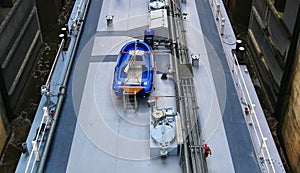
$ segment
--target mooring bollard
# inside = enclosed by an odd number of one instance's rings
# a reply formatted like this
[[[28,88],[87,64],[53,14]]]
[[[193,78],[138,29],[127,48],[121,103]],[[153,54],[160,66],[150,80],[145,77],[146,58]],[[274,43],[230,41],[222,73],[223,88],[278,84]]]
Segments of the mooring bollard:
[[[106,16],[107,26],[110,27],[113,25],[113,17],[115,16],[108,15]]]
[[[27,144],[28,143],[24,142],[22,144],[22,153],[28,155],[29,153],[28,149]]]
[[[238,50],[240,46],[241,48],[242,44],[242,40],[238,39],[237,41],[236,39],[236,48],[234,49]]]
[[[199,59],[200,59],[198,55],[193,54],[191,55],[192,61],[192,66],[194,67],[198,67],[199,65]]]

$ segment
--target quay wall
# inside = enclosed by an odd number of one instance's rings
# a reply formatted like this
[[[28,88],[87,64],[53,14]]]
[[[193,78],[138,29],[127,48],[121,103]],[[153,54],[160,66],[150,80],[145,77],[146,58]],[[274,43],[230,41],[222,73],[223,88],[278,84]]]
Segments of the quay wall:
[[[7,92],[2,96],[8,98],[9,104],[7,109],[13,111],[8,113],[8,119],[11,120],[14,118],[14,109],[17,105],[19,99],[27,80],[30,73],[37,59],[37,54],[42,43],[42,39],[38,19],[37,11],[35,5],[34,0],[22,1],[24,0],[17,0],[9,12],[5,17],[0,26],[0,62],[2,74],[4,81],[4,86]]]
[[[58,38],[59,28],[65,24],[69,10],[64,7],[64,5],[72,6],[72,0],[56,0],[52,1],[38,0],[4,0],[0,2],[0,93],[0,152],[1,156],[0,165],[0,172],[14,172],[22,149],[21,143],[25,141],[32,120],[36,111],[36,106],[40,100],[40,86],[44,84],[55,56],[59,39]]]
[[[290,164],[290,166],[293,172],[300,172],[300,166],[299,168],[300,162],[300,128],[300,38],[298,41],[297,55],[296,59],[298,60],[296,64],[295,73],[293,74],[292,83],[291,89],[288,101],[288,107],[286,112],[285,113],[283,124],[281,131],[286,153]]]
[[[6,108],[5,110],[4,100],[3,100],[1,92],[0,93],[0,140],[1,138],[0,143],[0,154],[2,153],[6,144],[6,142],[9,136],[10,130],[8,121],[7,117]]]
[[[3,150],[10,135],[10,124],[15,117],[16,114],[15,109],[17,105],[27,81],[37,60],[37,55],[41,45],[42,45],[42,40],[38,18],[34,0],[29,0],[25,1],[21,0],[16,0],[12,6],[5,7],[1,7],[0,10],[1,15],[0,19],[0,85],[0,125],[0,154],[2,154]]]

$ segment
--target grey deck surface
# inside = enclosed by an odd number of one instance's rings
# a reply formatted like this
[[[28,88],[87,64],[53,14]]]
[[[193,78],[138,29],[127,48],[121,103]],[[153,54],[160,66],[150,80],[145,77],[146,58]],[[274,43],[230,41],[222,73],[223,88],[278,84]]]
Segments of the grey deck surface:
[[[134,170],[143,170],[143,172],[151,172],[156,169],[159,169],[161,173],[171,169],[174,172],[182,172],[179,166],[177,157],[164,161],[159,158],[150,158],[149,141],[149,109],[143,99],[139,100],[139,106],[137,112],[124,112],[123,107],[122,100],[117,100],[114,96],[111,89],[111,82],[101,82],[111,80],[115,63],[108,62],[90,63],[84,90],[79,112],[68,164],[67,168],[67,172],[83,172],[81,171],[96,172],[100,171],[107,172],[130,172]],[[174,95],[173,84],[160,85],[168,88],[164,94],[170,95]],[[166,107],[175,106],[175,100],[173,98],[164,101]],[[161,89],[157,87],[154,93],[159,94]],[[80,165],[79,168],[75,165]],[[158,80],[160,80],[158,75]]]
[[[101,17],[97,18],[93,17],[87,18],[84,31],[89,32],[83,35],[77,53],[77,59],[68,88],[69,93],[67,97],[57,129],[57,134],[53,142],[53,147],[49,157],[45,172],[133,172],[143,170],[143,172],[182,172],[182,168],[179,165],[179,157],[169,157],[166,161],[159,158],[150,158],[149,139],[149,117],[150,113],[146,103],[146,98],[139,99],[139,105],[136,113],[128,112],[124,112],[123,107],[122,100],[116,100],[114,94],[111,89],[113,70],[115,65],[116,57],[121,48],[127,41],[143,37],[144,26],[148,21],[142,25],[129,27],[124,33],[124,24],[126,17],[118,22],[118,15],[114,13],[116,20],[115,27],[110,29],[116,29],[113,35],[111,31],[106,30],[106,22],[103,16],[109,9],[117,13],[120,9],[114,9],[114,1],[104,1],[104,4],[111,2],[110,8],[102,8]],[[158,86],[153,94],[161,96],[175,96],[174,83],[171,81],[164,81],[164,84],[158,84],[162,81],[155,81]],[[161,97],[158,101],[159,105],[166,107],[176,106],[175,98],[165,97]],[[91,4],[90,11],[95,10],[100,13],[98,4]],[[100,32],[93,31],[94,35],[90,33],[90,28],[94,28],[96,24]],[[161,57],[165,57],[168,63],[170,57],[163,54],[157,56],[158,62]],[[167,71],[167,66],[160,65],[159,70]],[[147,9],[147,2],[137,3]],[[60,158],[65,158],[61,163],[57,162]],[[119,13],[120,17],[124,17],[123,13]],[[159,73],[155,80],[160,79]],[[129,20],[134,23],[137,20]],[[99,20],[103,19],[104,23]],[[118,23],[121,23],[118,28]]]
[[[248,173],[249,172],[260,172],[260,170],[252,144],[250,135],[246,124],[243,116],[243,112],[241,107],[240,102],[235,89],[233,80],[231,76],[230,72],[219,36],[216,25],[213,25],[215,19],[210,9],[210,5],[208,1],[196,1],[196,4],[198,12],[203,35],[206,37],[205,42],[207,46],[206,48],[208,53],[210,53],[208,57],[210,65],[214,83],[216,87],[216,91],[224,125],[228,143],[234,167],[235,172],[245,172],[246,169]],[[211,17],[206,17],[209,13]]]
[[[270,160],[273,164],[276,171],[277,172],[285,172],[281,159],[276,147],[275,143],[268,125],[262,108],[260,104],[260,102],[257,95],[249,73],[247,67],[243,65],[242,67],[241,65],[241,71],[243,75],[243,77],[247,85],[247,88],[249,92],[252,101],[255,106],[255,108],[258,120],[261,125],[261,128],[263,133],[267,139],[266,144],[267,142],[269,152],[271,153],[271,160]],[[253,130],[254,132],[253,126],[250,126],[249,130],[253,133],[250,134],[254,134]],[[250,116],[246,116],[246,120],[250,120]],[[260,148],[256,148],[257,151]]]
[[[70,150],[72,143],[75,129],[77,119],[76,112],[79,111],[74,108],[80,103],[73,100],[73,97],[71,93],[74,88],[72,84],[72,80],[74,79],[74,74],[75,68],[73,68],[70,79],[67,86],[67,90],[70,91],[66,96],[66,100],[62,109],[60,119],[58,122],[56,132],[53,139],[51,151],[49,154],[46,166],[44,171],[50,173],[57,172],[59,173],[66,172],[66,166],[68,162],[69,158]],[[78,60],[79,54],[84,47],[86,43],[90,38],[94,36],[97,25],[96,21],[98,20],[100,15],[99,10],[102,6],[102,0],[97,1],[91,1],[90,5],[90,9],[87,15],[87,18],[85,22],[84,33],[81,37],[80,42],[78,46],[75,64],[76,64]],[[82,85],[77,85],[77,93],[82,93],[83,89]],[[82,65],[84,70],[88,67],[88,63]],[[85,78],[86,75],[82,75],[83,84],[84,84]]]
[[[251,141],[251,138],[243,116],[243,112],[234,85],[226,59],[219,33],[215,24],[215,18],[211,11],[209,1],[197,0],[194,6],[189,4],[184,8],[193,16],[188,16],[186,23],[185,23],[187,31],[190,54],[200,54],[200,67],[194,68],[195,82],[199,105],[199,114],[201,123],[203,139],[210,145],[214,154],[207,159],[208,168],[209,172],[222,172],[226,169],[226,172],[242,172],[260,172],[260,170]],[[198,21],[193,18],[195,14],[194,11],[198,12]]]

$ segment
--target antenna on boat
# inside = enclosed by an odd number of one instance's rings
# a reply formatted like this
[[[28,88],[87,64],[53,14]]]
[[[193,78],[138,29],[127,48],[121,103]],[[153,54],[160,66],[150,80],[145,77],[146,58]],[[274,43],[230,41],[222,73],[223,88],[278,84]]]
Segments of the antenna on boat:
[[[136,40],[135,43],[134,47],[133,56],[131,57],[130,58],[128,63],[124,70],[125,73],[128,73],[129,70],[132,65],[135,64],[136,60],[136,55],[138,54],[139,50],[137,47],[137,42],[138,44],[139,40]],[[136,69],[134,68],[136,68],[134,65],[133,70],[133,74],[134,72],[133,76],[138,82],[139,83],[141,84],[141,82],[137,76],[136,73]],[[129,78],[128,77],[126,82],[128,82]]]

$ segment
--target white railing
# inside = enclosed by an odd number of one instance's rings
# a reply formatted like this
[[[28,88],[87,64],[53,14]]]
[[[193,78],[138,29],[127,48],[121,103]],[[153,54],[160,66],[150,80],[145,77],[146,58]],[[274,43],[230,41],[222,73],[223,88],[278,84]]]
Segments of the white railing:
[[[217,25],[220,31],[220,33],[223,37],[224,33],[225,27],[225,19],[224,15],[221,10],[221,4],[216,0],[210,0],[211,8],[214,14],[215,18],[216,21],[218,25]]]
[[[77,10],[75,15],[73,19],[72,18],[71,32],[72,34],[77,35],[78,33],[78,29],[80,24],[81,24],[82,14],[83,14],[81,9],[85,4],[86,2],[82,0],[80,0],[79,4],[77,6]]]
[[[252,101],[244,79],[242,73],[242,72],[237,59],[236,54],[231,52],[231,47],[225,48],[224,41],[222,45],[225,52],[227,60],[231,73],[233,79],[235,83],[236,90],[240,99],[241,105],[244,105],[249,108],[249,115],[243,116],[248,123],[248,127],[250,134],[250,130],[254,130],[254,137],[251,135],[252,141],[258,161],[262,170],[266,170],[266,172],[276,173],[275,168],[272,161],[266,141],[268,140],[263,133],[255,111],[255,105]],[[224,7],[221,10],[221,3],[223,6],[223,1],[219,2],[218,0],[209,0],[211,7],[213,13],[216,18],[215,19],[216,24],[221,36],[221,39],[227,39],[223,38],[225,30],[225,18],[226,18],[222,12],[222,10],[225,10]],[[263,159],[263,163],[259,162]],[[229,44],[225,46],[230,46]],[[227,24],[230,25],[230,22]]]
[[[64,40],[62,40],[57,53],[49,75],[45,85],[44,84],[41,88],[41,92],[42,96],[46,98],[45,107],[43,107],[43,111],[44,113],[36,134],[35,138],[31,141],[32,146],[32,150],[28,159],[25,171],[23,172],[28,173],[36,172],[36,168],[37,164],[40,160],[41,155],[42,157],[45,142],[47,135],[46,131],[50,130],[52,118],[50,115],[50,112],[49,112],[51,104],[51,100],[50,97],[55,95],[50,93],[50,83],[54,70],[59,58],[64,56],[62,56],[61,51],[62,53],[62,48],[64,44]],[[40,114],[36,114],[37,117]]]
[[[266,142],[267,139],[263,133],[259,122],[257,116],[255,109],[255,105],[252,101],[244,79],[239,65],[235,54],[233,54],[234,60],[233,62],[237,64],[238,65],[232,65],[236,67],[234,68],[236,69],[230,69],[234,71],[232,71],[232,76],[234,77],[236,84],[236,89],[238,93],[240,100],[242,104],[250,108],[249,115],[246,115],[245,119],[248,123],[250,130],[251,128],[254,132],[255,136],[254,140],[252,137],[254,147],[256,154],[257,158],[265,160],[263,161],[264,165],[260,165],[262,166],[266,166],[267,173],[268,172],[276,172],[273,163],[270,161],[272,160]]]
[[[59,47],[58,51],[56,55],[55,60],[51,69],[50,74],[45,85],[42,86],[41,89],[42,96],[46,98],[46,103],[44,108],[43,106],[43,111],[44,113],[42,119],[38,128],[36,132],[36,136],[34,138],[31,143],[32,147],[26,167],[24,172],[29,173],[36,172],[37,170],[38,163],[40,160],[44,151],[45,143],[45,142],[47,138],[48,132],[52,125],[52,121],[53,119],[51,110],[55,110],[53,106],[50,111],[51,102],[50,97],[56,95],[52,95],[50,91],[51,82],[52,76],[56,67],[58,60],[62,58],[63,63],[64,61],[64,57],[63,53],[64,53],[62,48],[64,45],[65,40],[63,39],[60,44]],[[71,24],[68,25],[71,27],[70,34],[70,36],[77,36],[83,15],[82,11],[86,11],[86,5],[87,1],[83,0],[80,0],[79,4],[75,7],[77,7],[77,11],[74,12],[77,13],[70,16],[74,16],[71,21]],[[57,88],[58,87],[54,87],[52,90],[56,92]],[[40,116],[37,113],[36,116]]]
[[[42,153],[42,149],[43,141],[46,135],[46,131],[50,128],[51,124],[52,118],[49,114],[48,108],[46,107],[43,108],[44,113],[39,127],[37,130],[36,136],[32,142],[32,150],[30,153],[29,159],[26,166],[25,173],[31,173],[35,171],[34,167],[35,169],[36,164],[40,159],[40,157]]]

